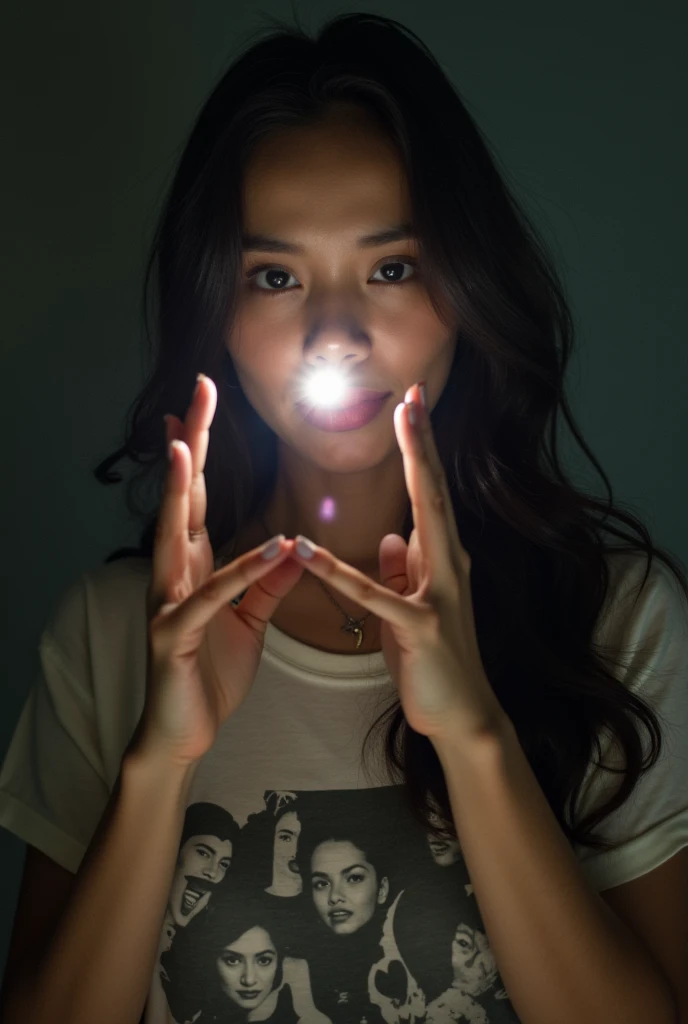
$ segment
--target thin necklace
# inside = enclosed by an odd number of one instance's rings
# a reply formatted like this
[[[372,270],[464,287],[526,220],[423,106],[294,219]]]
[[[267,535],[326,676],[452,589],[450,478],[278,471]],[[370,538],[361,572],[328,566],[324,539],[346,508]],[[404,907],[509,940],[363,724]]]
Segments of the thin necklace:
[[[340,627],[341,631],[354,634],[357,638],[356,648],[359,648],[364,638],[362,626],[365,620],[373,613],[369,612],[361,618],[357,620],[353,618],[341,607],[321,580],[314,574],[312,574],[332,602],[345,617],[346,621],[344,625]],[[258,515],[258,519],[266,533],[267,538],[272,538],[275,534],[270,532],[269,528],[262,517]]]

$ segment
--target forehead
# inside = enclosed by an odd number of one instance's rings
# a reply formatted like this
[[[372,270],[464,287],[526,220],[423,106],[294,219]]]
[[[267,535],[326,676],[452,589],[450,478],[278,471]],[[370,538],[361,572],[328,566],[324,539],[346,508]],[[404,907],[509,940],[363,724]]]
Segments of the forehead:
[[[241,935],[237,940],[225,947],[227,951],[232,951],[246,953],[262,952],[270,950],[275,951],[274,945],[267,930],[261,926],[254,926],[246,932]]]
[[[188,838],[184,845],[185,852],[194,851],[198,847],[204,847],[221,854],[226,853],[231,853],[232,848],[232,844],[230,840],[221,840],[216,836],[209,834],[198,834]]]
[[[296,233],[312,226],[314,230],[348,232],[356,236],[369,224],[390,223],[410,218],[410,206],[406,176],[402,160],[393,144],[373,125],[345,118],[340,122],[329,121],[318,125],[280,130],[260,142],[247,163],[243,180],[243,202],[245,225],[251,231],[272,228],[278,223],[282,231]]]
[[[365,855],[352,841],[338,840],[328,840],[318,845],[312,854],[312,864],[314,868],[316,864],[325,865],[360,863],[367,863]]]
[[[289,811],[281,816],[277,824],[277,832],[281,829],[287,829],[293,832],[301,830],[301,824],[295,811]]]

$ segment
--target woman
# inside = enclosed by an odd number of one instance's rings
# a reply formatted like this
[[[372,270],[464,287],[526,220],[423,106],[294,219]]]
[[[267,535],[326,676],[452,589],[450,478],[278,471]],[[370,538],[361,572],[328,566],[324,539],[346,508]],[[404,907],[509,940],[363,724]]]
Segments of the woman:
[[[241,852],[234,866],[239,875],[243,873],[261,885],[265,892],[276,897],[287,898],[298,896],[303,889],[296,858],[296,854],[301,827],[299,812],[299,798],[294,794],[269,793],[266,797],[266,808],[251,814],[241,831]]]
[[[276,1024],[294,1024],[299,1021],[329,1024],[327,1017],[316,1009],[311,994],[306,962],[287,956],[288,940],[279,906],[262,892],[254,892],[236,883],[214,895],[213,902],[206,913],[193,921],[173,940],[171,948],[162,958],[167,974],[175,978],[175,964],[179,965],[184,978],[183,985],[165,984],[170,1009],[176,1020],[210,1021],[214,1024],[268,1020]]]
[[[391,880],[389,836],[372,832],[369,828],[341,813],[331,821],[305,819],[297,859],[304,884],[304,898],[311,901],[316,923],[307,957],[311,972],[315,1001],[333,1021],[381,1021],[378,1008],[370,1000],[369,977],[372,966],[379,960],[382,931],[387,910],[394,896]]]
[[[668,1020],[682,980],[668,950],[678,948],[686,925],[679,913],[688,789],[680,752],[688,743],[685,701],[678,700],[687,664],[685,572],[652,541],[640,520],[613,505],[609,482],[576,428],[565,397],[565,374],[573,344],[572,315],[544,244],[502,179],[485,139],[438,63],[413,33],[392,19],[353,13],[333,19],[313,38],[300,29],[278,31],[254,44],[231,65],[202,110],[182,155],[156,234],[150,266],[157,304],[154,366],[128,420],[125,443],[97,468],[103,484],[125,455],[141,466],[133,490],[164,482],[164,493],[146,509],[140,548],[115,552],[105,568],[65,596],[46,646],[42,682],[63,712],[40,730],[43,761],[32,755],[32,708],[28,708],[6,766],[7,788],[19,778],[34,840],[47,792],[53,802],[41,842],[54,853],[82,793],[112,793],[107,809],[95,796],[86,807],[94,836],[72,905],[52,934],[57,966],[37,989],[50,1017],[102,1021],[105,990],[112,1021],[133,1023],[147,987],[148,941],[161,921],[186,800],[217,802],[242,821],[264,791],[352,791],[396,781],[404,786],[410,814],[428,826],[433,808],[458,835],[461,852],[518,998],[502,1008],[502,1021],[558,1016],[553,994],[567,987],[575,1019],[601,1018],[621,988],[637,1017]],[[560,413],[608,487],[601,501],[577,490],[558,461],[556,426]],[[375,923],[387,897],[376,868],[373,916],[350,936],[358,909],[320,917],[332,955]],[[662,915],[662,927],[634,918],[638,945],[625,944],[593,890],[604,890],[621,917],[642,906]],[[323,368],[346,390],[339,409],[317,409]],[[538,966],[554,946],[562,977],[541,978]],[[322,898],[347,866],[322,863]],[[612,948],[618,972],[609,975],[590,950]],[[6,795],[5,821],[18,830],[17,798]],[[660,718],[678,730],[663,748]],[[115,777],[98,759],[116,751]],[[649,757],[644,759],[641,726],[651,734]],[[430,911],[418,926],[433,941]],[[494,773],[510,779],[509,787],[488,784]],[[541,921],[523,942],[522,924]],[[638,884],[653,894],[633,903]],[[165,1020],[151,1007],[146,1024]],[[365,847],[346,848],[360,863]],[[56,704],[43,693],[44,716]],[[586,968],[571,981],[569,964]]]

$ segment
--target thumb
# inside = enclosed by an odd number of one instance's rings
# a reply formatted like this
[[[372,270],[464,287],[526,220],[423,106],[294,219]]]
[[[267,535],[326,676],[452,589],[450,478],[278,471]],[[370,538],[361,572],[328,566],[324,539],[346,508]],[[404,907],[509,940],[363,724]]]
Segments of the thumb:
[[[262,623],[264,627],[276,610],[281,601],[292,589],[301,577],[305,568],[288,556],[279,565],[256,581],[245,591],[236,610],[242,614],[246,614],[252,621],[253,626]]]
[[[408,546],[404,539],[398,534],[387,534],[382,538],[379,547],[380,582],[384,586],[400,595],[404,595],[407,591],[409,584],[407,573],[407,560]]]

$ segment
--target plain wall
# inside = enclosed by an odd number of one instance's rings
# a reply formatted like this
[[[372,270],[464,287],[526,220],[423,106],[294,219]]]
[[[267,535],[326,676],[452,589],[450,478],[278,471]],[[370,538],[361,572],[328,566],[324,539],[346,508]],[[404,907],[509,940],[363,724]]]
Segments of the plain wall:
[[[37,643],[46,618],[64,587],[118,546],[136,542],[139,527],[128,519],[121,486],[102,487],[92,477],[91,468],[121,442],[125,412],[142,383],[144,366],[139,304],[144,261],[162,196],[197,112],[226,66],[261,22],[261,12],[287,18],[289,3],[265,2],[259,7],[210,0],[75,0],[67,5],[24,0],[0,7],[2,274],[2,526],[5,598],[1,626],[5,667],[0,698],[0,757],[4,755],[38,666]],[[361,4],[299,3],[302,19],[316,30],[328,15],[363,9],[407,23],[429,45],[495,148],[512,184],[555,252],[576,319],[579,346],[569,374],[569,397],[585,438],[609,476],[617,500],[633,507],[650,528],[654,540],[686,561],[687,369],[686,67],[687,6],[660,0],[653,4],[486,0],[400,0]],[[0,828],[0,973],[4,965],[26,846]],[[568,462],[578,482],[602,494],[599,478],[576,450]]]

